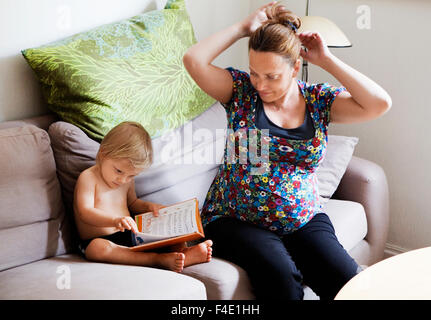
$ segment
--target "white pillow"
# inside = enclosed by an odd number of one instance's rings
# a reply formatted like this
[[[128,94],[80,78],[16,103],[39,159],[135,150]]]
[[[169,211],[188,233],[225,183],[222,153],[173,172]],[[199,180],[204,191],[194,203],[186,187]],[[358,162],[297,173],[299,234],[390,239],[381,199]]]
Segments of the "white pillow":
[[[328,135],[328,144],[325,157],[319,166],[316,172],[318,180],[318,184],[320,199],[322,204],[326,203],[329,200],[336,190],[342,178],[353,155],[354,149],[359,140],[357,137],[338,136],[334,135]]]

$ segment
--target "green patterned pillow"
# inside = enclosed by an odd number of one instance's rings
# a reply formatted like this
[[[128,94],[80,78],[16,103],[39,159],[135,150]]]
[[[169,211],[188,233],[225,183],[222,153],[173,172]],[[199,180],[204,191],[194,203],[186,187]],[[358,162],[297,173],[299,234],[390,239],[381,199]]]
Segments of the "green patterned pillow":
[[[180,126],[205,111],[214,101],[197,86],[185,69],[182,62],[183,53],[196,42],[193,28],[186,10],[184,0],[170,0],[164,9],[152,11],[115,23],[102,26],[38,48],[23,50],[22,53],[36,74],[42,85],[43,94],[50,109],[59,115],[62,119],[79,127],[91,138],[100,141],[111,128],[122,121],[131,120],[140,122],[148,131],[153,138]]]

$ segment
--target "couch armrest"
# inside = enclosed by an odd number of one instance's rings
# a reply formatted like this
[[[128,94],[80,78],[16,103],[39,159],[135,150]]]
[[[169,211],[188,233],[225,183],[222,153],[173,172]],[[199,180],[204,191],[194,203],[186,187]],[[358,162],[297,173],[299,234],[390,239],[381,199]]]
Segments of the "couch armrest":
[[[367,234],[365,240],[369,243],[370,249],[368,263],[369,265],[382,260],[387,239],[389,224],[389,198],[388,185],[385,173],[381,167],[375,163],[358,157],[353,156],[333,198],[343,200],[348,200],[358,202],[364,206],[367,219]]]

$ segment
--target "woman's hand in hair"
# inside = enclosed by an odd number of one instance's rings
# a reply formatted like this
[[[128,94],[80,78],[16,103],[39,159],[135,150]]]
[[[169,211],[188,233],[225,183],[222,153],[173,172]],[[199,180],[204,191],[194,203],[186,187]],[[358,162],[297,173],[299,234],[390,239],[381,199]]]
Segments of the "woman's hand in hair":
[[[392,104],[391,98],[385,90],[375,82],[363,74],[348,65],[339,59],[330,52],[325,42],[319,33],[305,32],[298,35],[303,45],[308,51],[301,49],[300,55],[306,60],[320,67],[332,75],[346,90],[337,95],[331,106],[330,121],[334,123],[355,123],[367,121],[378,118],[390,109]]]
[[[273,1],[261,7],[254,12],[245,19],[242,22],[244,36],[248,37],[252,33],[260,27],[264,23],[269,19],[271,18],[271,9],[273,5],[276,5],[277,1]]]
[[[302,44],[307,50],[306,52],[302,47],[300,54],[304,59],[313,64],[320,66],[324,63],[327,58],[331,56],[331,53],[324,40],[318,32],[305,32],[297,34]]]

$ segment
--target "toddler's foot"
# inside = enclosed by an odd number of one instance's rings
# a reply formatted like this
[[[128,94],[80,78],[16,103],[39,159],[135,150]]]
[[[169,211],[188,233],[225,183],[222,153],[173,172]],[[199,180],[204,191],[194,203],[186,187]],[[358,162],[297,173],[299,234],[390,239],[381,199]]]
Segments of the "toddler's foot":
[[[200,263],[208,262],[211,260],[212,254],[212,247],[211,247],[213,243],[212,240],[207,240],[203,242],[193,246],[184,248],[181,252],[185,253],[185,258],[184,267]]]
[[[185,258],[185,254],[183,253],[177,252],[174,252],[170,253],[164,253],[160,254],[160,258],[159,262],[160,266],[176,272],[182,272],[182,271],[184,267]]]

